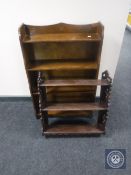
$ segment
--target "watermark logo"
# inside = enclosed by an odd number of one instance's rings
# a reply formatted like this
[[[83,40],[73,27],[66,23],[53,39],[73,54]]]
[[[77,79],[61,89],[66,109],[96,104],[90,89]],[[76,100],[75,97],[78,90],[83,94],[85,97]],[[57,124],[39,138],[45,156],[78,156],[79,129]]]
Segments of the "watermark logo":
[[[125,169],[126,167],[126,150],[124,149],[106,149],[105,152],[105,168],[108,169]]]

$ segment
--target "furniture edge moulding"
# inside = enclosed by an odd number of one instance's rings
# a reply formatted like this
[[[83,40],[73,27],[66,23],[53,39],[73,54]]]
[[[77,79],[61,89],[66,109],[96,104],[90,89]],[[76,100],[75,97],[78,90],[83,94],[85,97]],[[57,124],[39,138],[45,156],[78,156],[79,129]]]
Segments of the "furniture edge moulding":
[[[33,36],[40,35],[46,36],[46,34],[50,36],[50,34],[71,34],[83,33],[85,35],[84,33],[95,33],[99,34],[101,39],[103,38],[103,30],[104,28],[101,22],[96,22],[98,23],[88,24],[75,24],[59,23],[51,25],[40,26],[36,26],[23,24],[21,26],[19,29],[19,33],[21,36],[21,41],[26,43],[34,42],[30,40]],[[52,42],[54,40],[51,40],[47,38],[46,41]],[[89,40],[90,42],[90,36],[89,38],[87,36],[87,42]],[[81,40],[78,36],[78,41],[80,40],[81,42]],[[85,39],[83,38],[85,41],[86,39],[85,37]],[[76,40],[74,39],[72,39],[74,41]],[[71,40],[71,39],[69,39],[70,42]],[[41,38],[40,41],[42,41]],[[63,41],[65,40],[66,41],[64,38]],[[37,43],[37,38],[36,41]],[[68,41],[68,39],[66,40]],[[39,39],[38,40],[39,42]],[[35,43],[35,40],[34,41]]]

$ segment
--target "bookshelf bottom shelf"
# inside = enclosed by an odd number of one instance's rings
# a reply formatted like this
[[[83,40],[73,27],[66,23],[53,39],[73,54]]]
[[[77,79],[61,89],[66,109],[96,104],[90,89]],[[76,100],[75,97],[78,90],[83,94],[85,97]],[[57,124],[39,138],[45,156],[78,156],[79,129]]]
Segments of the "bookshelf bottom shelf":
[[[75,125],[73,124],[53,124],[55,125],[51,125],[43,134],[47,136],[64,135],[99,135],[104,133],[104,130],[102,130],[96,125],[79,124],[76,125],[75,123]]]

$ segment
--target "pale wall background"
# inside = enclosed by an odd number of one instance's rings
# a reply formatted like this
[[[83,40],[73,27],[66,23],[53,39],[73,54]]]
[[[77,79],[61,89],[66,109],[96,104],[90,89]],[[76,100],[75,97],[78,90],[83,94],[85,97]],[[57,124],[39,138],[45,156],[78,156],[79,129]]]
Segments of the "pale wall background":
[[[103,70],[108,69],[113,77],[115,72],[115,71],[118,60],[124,32],[128,11],[129,5],[128,7],[129,1],[127,0],[11,0],[0,0],[0,24],[1,22],[0,31],[0,92],[0,96],[28,96],[30,95],[26,76],[24,68],[23,60],[18,37],[18,28],[22,23],[38,25],[46,25],[54,23],[63,22],[77,24],[85,24],[100,21],[104,24],[105,28],[105,34],[102,53],[101,63],[100,70],[100,74]]]

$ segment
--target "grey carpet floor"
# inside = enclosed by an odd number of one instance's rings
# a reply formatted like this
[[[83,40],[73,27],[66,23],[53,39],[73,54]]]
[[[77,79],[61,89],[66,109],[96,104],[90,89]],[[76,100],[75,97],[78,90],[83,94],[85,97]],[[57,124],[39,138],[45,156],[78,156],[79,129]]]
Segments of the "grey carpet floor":
[[[46,139],[41,136],[40,122],[36,120],[34,115],[33,108],[31,101],[1,101],[0,104],[0,175],[111,175],[109,174],[116,175],[129,175],[131,172],[131,116],[131,50],[131,32],[126,31],[118,65],[115,76],[113,86],[112,100],[110,110],[109,118],[107,125],[107,134],[100,137],[68,138],[50,138]],[[105,169],[105,149],[115,149],[113,148],[126,149],[127,155],[127,166],[125,170],[115,170]]]

